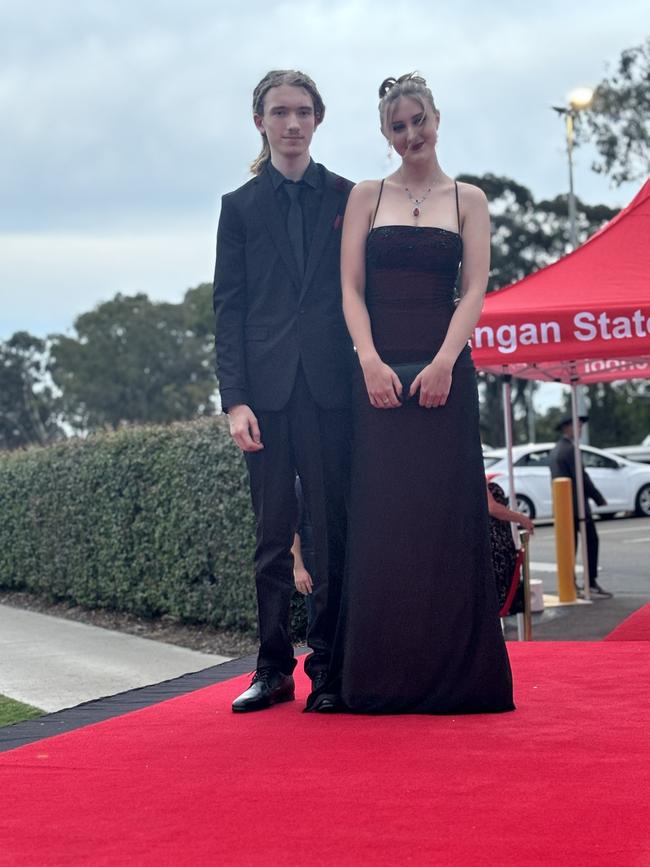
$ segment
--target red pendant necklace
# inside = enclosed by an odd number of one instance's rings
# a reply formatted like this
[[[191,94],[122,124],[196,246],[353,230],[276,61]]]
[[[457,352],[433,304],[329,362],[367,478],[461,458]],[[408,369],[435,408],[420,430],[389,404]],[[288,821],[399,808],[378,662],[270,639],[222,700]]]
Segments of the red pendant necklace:
[[[416,220],[420,215],[420,206],[430,194],[433,187],[433,180],[431,185],[419,199],[414,196],[405,184],[404,189],[409,199],[413,204],[412,215]]]

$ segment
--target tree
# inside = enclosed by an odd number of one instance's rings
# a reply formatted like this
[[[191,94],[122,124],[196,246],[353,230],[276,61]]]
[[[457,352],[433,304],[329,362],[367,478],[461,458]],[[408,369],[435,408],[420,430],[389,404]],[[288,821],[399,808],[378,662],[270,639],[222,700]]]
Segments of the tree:
[[[214,350],[214,316],[212,300],[213,288],[212,283],[204,283],[187,291],[182,302],[183,318],[186,329],[197,337],[206,340],[207,349],[212,357]]]
[[[559,436],[559,432],[556,427],[562,419],[571,415],[571,401],[570,394],[567,392],[563,398],[561,406],[553,406],[548,408],[545,413],[538,418],[536,426],[539,442],[553,442],[557,440]]]
[[[591,165],[594,171],[608,175],[616,185],[629,181],[645,178],[650,172],[650,37],[643,44],[623,51],[614,74],[603,79],[596,88],[591,108],[578,114],[576,128],[576,143],[592,142],[599,155],[599,159]]]
[[[589,409],[591,440],[598,447],[610,447],[639,444],[650,432],[650,383],[645,380],[640,382],[630,381],[607,384],[597,384],[589,387]]]
[[[611,383],[597,383],[588,387],[589,405],[589,437],[592,445],[602,448],[639,444],[650,432],[650,380],[631,380]],[[570,394],[567,390],[560,406],[549,407],[537,420],[538,441],[554,441],[559,436],[556,427],[561,418],[571,416],[571,405]]]
[[[529,189],[509,178],[487,174],[481,177],[462,175],[457,179],[478,185],[488,197],[492,228],[491,268],[487,292],[506,286],[555,261],[569,251],[568,215],[567,196],[559,196],[549,200],[536,201]],[[484,441],[494,445],[504,442],[503,419],[500,378],[485,373],[481,378],[482,385],[481,426]],[[537,386],[520,379],[512,379],[515,441],[528,441],[529,417],[531,411],[530,390]],[[616,211],[604,205],[591,206],[576,199],[578,235],[580,244],[604,223],[615,215]]]
[[[0,343],[0,448],[12,449],[34,444],[44,445],[64,435],[59,424],[55,397],[47,380],[47,348],[44,341],[22,330],[14,334],[8,341]]]
[[[212,337],[207,335],[205,308],[206,285],[188,291],[182,304],[154,303],[144,294],[128,297],[118,294],[114,299],[75,319],[76,338],[60,335],[52,335],[52,377],[63,393],[62,399],[67,419],[78,429],[109,427],[116,428],[124,423],[163,423],[214,413],[212,399],[216,389],[213,371]]]

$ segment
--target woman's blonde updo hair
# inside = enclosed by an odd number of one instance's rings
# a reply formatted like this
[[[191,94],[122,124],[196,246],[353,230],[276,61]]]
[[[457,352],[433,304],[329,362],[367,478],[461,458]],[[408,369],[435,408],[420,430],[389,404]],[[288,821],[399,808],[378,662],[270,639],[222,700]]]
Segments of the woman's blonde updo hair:
[[[396,79],[392,77],[386,78],[380,86],[379,91],[380,102],[379,107],[381,131],[389,139],[389,129],[392,115],[398,100],[403,97],[408,97],[418,102],[424,112],[429,105],[437,113],[433,96],[424,78],[415,71],[401,76]]]
[[[266,95],[271,88],[287,85],[304,88],[312,97],[316,127],[322,122],[325,112],[325,106],[322,98],[313,80],[307,75],[297,70],[272,70],[265,75],[255,88],[253,95],[253,113],[261,117],[264,113],[264,102]],[[259,175],[270,158],[271,154],[266,136],[262,134],[263,143],[261,152],[251,165],[250,169],[253,174]]]

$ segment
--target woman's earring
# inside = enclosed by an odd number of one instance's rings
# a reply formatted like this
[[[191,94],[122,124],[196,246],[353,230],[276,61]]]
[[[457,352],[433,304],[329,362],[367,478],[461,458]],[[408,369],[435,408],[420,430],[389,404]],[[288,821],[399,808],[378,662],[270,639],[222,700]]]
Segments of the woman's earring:
[[[387,156],[388,160],[392,160],[393,154],[393,147],[392,142],[389,141],[388,144]]]

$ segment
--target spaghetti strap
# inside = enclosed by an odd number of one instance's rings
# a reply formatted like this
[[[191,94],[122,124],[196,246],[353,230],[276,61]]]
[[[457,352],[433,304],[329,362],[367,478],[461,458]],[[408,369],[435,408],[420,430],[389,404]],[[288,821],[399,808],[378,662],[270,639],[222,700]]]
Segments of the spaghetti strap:
[[[374,212],[370,229],[369,231],[373,230],[375,221],[379,207],[383,190],[384,182],[385,179],[382,179],[381,182],[376,206]]]
[[[456,209],[457,213],[458,233],[462,238],[461,225],[460,211],[459,204],[459,198],[458,185],[457,181],[454,181],[455,185]]]

